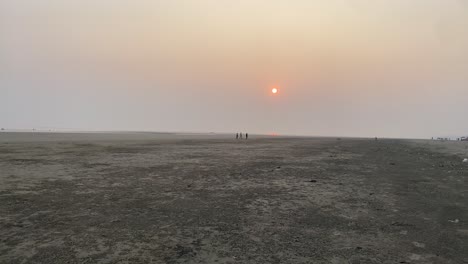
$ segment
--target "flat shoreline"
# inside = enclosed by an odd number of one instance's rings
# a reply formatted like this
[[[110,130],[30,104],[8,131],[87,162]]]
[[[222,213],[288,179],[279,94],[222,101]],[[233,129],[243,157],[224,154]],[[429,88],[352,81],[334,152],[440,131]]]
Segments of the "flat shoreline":
[[[161,135],[135,140],[135,136],[74,134],[53,139],[42,133],[45,138],[31,142],[13,135],[16,141],[0,142],[0,263],[279,263],[433,263],[458,264],[468,261],[468,166],[456,155],[437,150],[437,143],[402,140],[315,138],[257,138],[250,140],[236,140],[232,137],[205,140],[201,136],[177,138]]]
[[[97,142],[102,141],[127,141],[162,140],[173,140],[196,139],[223,139],[232,138],[233,135],[224,134],[202,133],[182,133],[160,132],[108,132],[105,131],[101,132],[0,132],[0,142],[38,142],[69,141],[93,141]]]
[[[87,141],[99,142],[122,141],[160,141],[197,140],[204,140],[208,139],[219,140],[235,140],[235,133],[214,133],[168,132],[145,132],[107,131],[97,132],[93,131],[89,132],[50,132],[46,131],[38,132],[33,132],[29,131],[25,132],[13,132],[5,131],[0,133],[0,143],[31,142],[49,142],[70,141],[74,142]],[[354,139],[358,140],[361,139],[366,140],[369,138],[352,138],[316,136],[275,135],[257,134],[249,134],[249,139],[326,139],[348,139],[346,140]]]
[[[450,155],[456,155],[462,158],[468,158],[468,141],[457,141],[453,140],[449,141],[427,140],[408,140],[406,141],[415,146],[423,147],[435,152],[442,153]]]

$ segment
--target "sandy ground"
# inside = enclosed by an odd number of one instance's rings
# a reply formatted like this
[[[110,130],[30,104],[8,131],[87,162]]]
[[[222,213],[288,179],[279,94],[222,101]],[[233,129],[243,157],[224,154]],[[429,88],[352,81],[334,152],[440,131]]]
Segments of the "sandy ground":
[[[89,136],[44,134],[46,140],[25,134],[17,135],[0,133],[0,263],[344,263],[468,263],[468,164],[461,163],[464,152],[441,150],[426,141],[305,138],[254,138],[248,141],[214,136],[169,137],[164,140],[153,135],[122,137],[111,135]]]
[[[415,146],[421,146],[431,150],[432,151],[445,153],[451,155],[457,155],[463,158],[468,158],[468,141],[453,141],[455,140],[449,141],[427,140],[409,140],[408,142],[412,143]]]

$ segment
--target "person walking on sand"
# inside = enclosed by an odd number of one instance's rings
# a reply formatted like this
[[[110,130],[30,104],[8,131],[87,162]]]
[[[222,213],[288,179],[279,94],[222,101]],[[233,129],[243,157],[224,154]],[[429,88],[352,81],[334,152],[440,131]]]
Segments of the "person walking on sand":
[[[240,135],[240,139],[242,139],[243,138],[242,133],[241,131]]]
[[[245,138],[247,141],[248,137],[248,133],[245,134]]]
[[[239,133],[236,133],[236,139],[239,139]]]

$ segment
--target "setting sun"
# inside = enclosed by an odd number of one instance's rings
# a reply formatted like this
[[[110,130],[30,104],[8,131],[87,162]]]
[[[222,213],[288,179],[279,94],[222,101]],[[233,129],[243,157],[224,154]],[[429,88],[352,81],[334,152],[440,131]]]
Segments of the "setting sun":
[[[273,88],[272,91],[273,94],[277,94],[278,93],[278,89],[277,88]]]

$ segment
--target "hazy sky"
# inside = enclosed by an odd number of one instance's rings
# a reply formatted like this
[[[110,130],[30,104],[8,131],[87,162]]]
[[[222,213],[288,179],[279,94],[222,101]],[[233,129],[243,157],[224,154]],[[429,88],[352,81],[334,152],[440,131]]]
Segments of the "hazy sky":
[[[167,0],[0,0],[0,128],[61,128],[85,130],[125,130],[247,132],[314,135],[425,137],[444,135],[468,135],[468,1],[461,0]],[[280,93],[274,97],[269,92],[274,85],[280,89]]]

